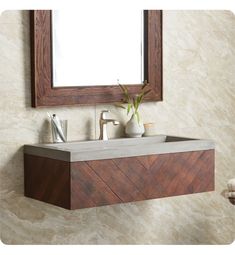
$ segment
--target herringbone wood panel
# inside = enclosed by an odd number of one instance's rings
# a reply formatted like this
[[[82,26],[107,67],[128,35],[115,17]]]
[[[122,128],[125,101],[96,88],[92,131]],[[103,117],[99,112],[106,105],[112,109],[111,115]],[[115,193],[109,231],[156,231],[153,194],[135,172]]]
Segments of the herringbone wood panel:
[[[115,195],[115,199],[110,197],[109,200],[100,201],[96,198],[96,206],[105,204],[106,202],[110,204],[135,201],[187,194],[201,192],[210,191],[214,189],[214,150],[208,150],[206,151],[202,151],[178,153],[156,155],[135,157],[104,160],[98,160],[72,163],[73,167],[72,166],[73,171],[81,171],[85,164],[89,169],[90,173],[98,178],[103,185],[98,187],[97,185],[85,178],[79,181],[89,184],[88,186],[95,186],[102,194],[106,192],[110,194]],[[93,188],[88,193],[92,194]],[[73,195],[76,201],[76,194]],[[93,199],[90,194],[90,199]]]
[[[126,202],[130,202],[179,195],[210,191],[214,190],[214,150],[201,151],[165,154],[113,159],[78,162],[71,163],[29,155],[25,155],[25,195],[36,199],[70,209],[75,209],[99,206]]]

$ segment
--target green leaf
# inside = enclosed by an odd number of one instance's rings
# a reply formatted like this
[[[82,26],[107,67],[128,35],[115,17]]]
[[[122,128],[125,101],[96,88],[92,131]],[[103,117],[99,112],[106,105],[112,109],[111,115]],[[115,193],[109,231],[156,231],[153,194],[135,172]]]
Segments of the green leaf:
[[[141,103],[143,98],[144,94],[142,94],[139,99],[139,105]]]
[[[140,121],[140,116],[138,111],[136,111],[136,115],[138,123],[139,125]]]
[[[140,104],[142,100],[143,96],[143,93],[141,93],[138,98],[138,104]]]
[[[128,103],[127,110],[127,115],[128,115],[131,109],[131,103]]]
[[[137,101],[136,109],[137,111],[142,101],[144,94],[144,92],[142,92],[139,96],[138,94]]]
[[[136,100],[136,110],[138,110],[140,103],[139,99],[140,101],[139,96]]]
[[[120,87],[124,94],[124,100],[127,104],[128,103],[132,100],[131,99],[129,95],[129,93],[127,87],[126,87],[123,85],[119,84]]]
[[[118,108],[126,109],[126,107],[120,103],[115,103],[115,105],[114,103],[115,107],[120,107]]]
[[[133,105],[135,109],[136,111],[137,109],[137,98],[133,98]]]
[[[119,84],[119,86],[120,86],[122,90],[125,95],[128,95],[128,89],[123,85]]]

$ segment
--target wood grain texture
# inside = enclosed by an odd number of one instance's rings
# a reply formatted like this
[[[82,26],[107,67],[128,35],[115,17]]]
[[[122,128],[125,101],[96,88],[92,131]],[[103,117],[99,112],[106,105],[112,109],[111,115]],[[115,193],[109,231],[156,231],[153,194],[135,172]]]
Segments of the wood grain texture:
[[[31,54],[32,90],[32,107],[67,105],[88,105],[92,104],[120,102],[123,97],[123,94],[118,86],[103,86],[66,87],[61,87],[53,88],[52,65],[52,49],[51,26],[51,11],[47,10],[36,10],[30,12],[31,18]],[[147,95],[145,99],[147,101],[158,101],[162,100],[162,11],[154,10],[144,12],[145,29],[144,36],[144,43],[145,47],[144,52],[144,77],[149,82],[152,92]],[[128,86],[129,92],[133,95],[139,92],[141,87],[142,86],[139,84]]]
[[[150,199],[210,191],[214,190],[214,150],[176,153],[153,155],[125,158],[118,158],[114,159],[72,162],[72,163],[55,160],[29,155],[25,155],[25,195],[36,199],[69,209],[78,209],[120,203],[131,202]]]
[[[87,207],[91,207],[111,204],[114,203],[119,203],[121,202],[120,198],[116,195],[108,185],[106,185],[87,163],[83,162],[77,162],[75,163],[71,163],[71,186],[72,190],[71,191],[71,209],[75,209]]]
[[[24,157],[24,188],[25,196],[65,208],[70,209],[70,163],[68,162],[51,159],[42,157],[25,154]]]

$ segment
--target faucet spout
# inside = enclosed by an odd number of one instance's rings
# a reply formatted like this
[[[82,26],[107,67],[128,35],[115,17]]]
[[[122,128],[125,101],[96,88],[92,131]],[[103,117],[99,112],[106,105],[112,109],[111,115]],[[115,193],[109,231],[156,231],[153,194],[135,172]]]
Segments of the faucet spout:
[[[119,121],[112,119],[103,119],[103,122],[108,123],[113,123],[113,125],[117,125],[120,124]]]
[[[119,125],[121,123],[119,121],[115,120],[113,122],[114,125]]]
[[[119,121],[118,121],[114,119],[107,119],[106,117],[106,113],[110,111],[105,110],[101,112],[100,117],[99,123],[100,125],[100,133],[99,140],[108,140],[107,129],[107,124],[110,123],[111,123],[116,126],[117,125],[119,125]]]

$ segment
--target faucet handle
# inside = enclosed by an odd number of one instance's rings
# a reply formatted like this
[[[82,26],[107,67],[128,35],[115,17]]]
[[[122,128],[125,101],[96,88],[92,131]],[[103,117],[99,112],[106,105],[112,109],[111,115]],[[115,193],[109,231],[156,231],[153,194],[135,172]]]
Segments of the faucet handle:
[[[104,119],[106,118],[106,113],[109,113],[111,111],[109,110],[102,110],[101,113],[101,118]]]

